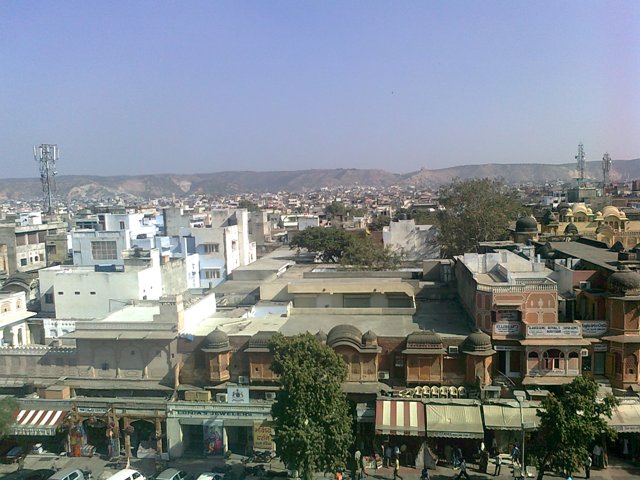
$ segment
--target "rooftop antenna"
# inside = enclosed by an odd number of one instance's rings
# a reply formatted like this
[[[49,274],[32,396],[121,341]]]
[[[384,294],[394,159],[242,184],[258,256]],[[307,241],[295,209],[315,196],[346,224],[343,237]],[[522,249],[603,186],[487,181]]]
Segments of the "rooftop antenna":
[[[56,168],[56,162],[59,158],[59,151],[57,145],[47,144],[42,144],[33,148],[35,160],[39,163],[40,176],[44,195],[45,210],[50,216],[53,212],[53,196],[56,190],[55,177],[57,173]]]
[[[577,182],[579,188],[584,185],[585,175],[585,154],[582,141],[578,146],[578,153],[575,157],[577,164],[578,175]]]

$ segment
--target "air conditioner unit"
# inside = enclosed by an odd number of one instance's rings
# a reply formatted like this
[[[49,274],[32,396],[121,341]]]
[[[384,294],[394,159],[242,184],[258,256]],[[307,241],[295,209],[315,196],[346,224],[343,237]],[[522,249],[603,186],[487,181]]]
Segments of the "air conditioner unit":
[[[580,353],[582,357],[586,357],[589,356],[589,350],[585,348],[581,349]]]
[[[227,394],[225,393],[217,393],[216,396],[216,401],[222,403],[227,403]]]
[[[381,380],[387,380],[390,378],[390,374],[389,371],[379,371],[378,374],[378,379]]]
[[[499,399],[500,397],[501,391],[501,387],[499,386],[486,386],[481,389],[481,399],[484,400],[495,399]]]
[[[579,286],[580,289],[583,290],[589,290],[591,287],[591,285],[589,281],[580,281]]]
[[[211,392],[209,391],[196,391],[195,393],[195,397],[196,401],[205,402],[210,402],[211,400]]]
[[[268,401],[275,401],[276,397],[276,393],[274,392],[265,392],[265,399]]]
[[[459,347],[457,346],[453,346],[453,345],[448,347],[448,353],[451,354],[458,354],[459,352]]]
[[[250,382],[250,380],[248,376],[238,376],[238,383],[242,385],[248,385]]]
[[[196,398],[197,391],[185,391],[184,395],[185,401],[197,401]]]

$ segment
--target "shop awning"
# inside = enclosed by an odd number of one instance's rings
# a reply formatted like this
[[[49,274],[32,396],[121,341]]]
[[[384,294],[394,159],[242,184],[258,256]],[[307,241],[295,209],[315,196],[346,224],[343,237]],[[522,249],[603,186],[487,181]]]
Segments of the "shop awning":
[[[380,434],[423,436],[425,431],[425,414],[423,402],[396,400],[377,400],[376,405],[376,432]]]
[[[608,424],[615,430],[619,432],[640,432],[640,404],[621,404],[613,409],[611,419],[607,419]]]
[[[480,409],[479,405],[466,405],[426,403],[426,423],[427,437],[466,438],[484,438],[484,432]]]
[[[523,421],[525,429],[534,429],[538,427],[541,419],[536,414],[537,408],[525,407],[522,408],[522,417],[521,419],[519,406],[499,405],[483,405],[482,408],[484,416],[484,423],[486,428],[492,430],[521,430]]]
[[[64,419],[68,411],[56,410],[19,410],[16,415],[14,420],[14,424],[8,428],[10,434],[15,435],[50,436],[55,435],[57,428]]]

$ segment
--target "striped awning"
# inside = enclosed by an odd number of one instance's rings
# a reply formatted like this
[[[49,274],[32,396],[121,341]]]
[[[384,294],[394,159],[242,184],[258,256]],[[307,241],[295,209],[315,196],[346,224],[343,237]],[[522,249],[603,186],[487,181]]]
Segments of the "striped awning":
[[[423,402],[396,400],[377,400],[376,405],[376,433],[382,434],[424,436],[425,432],[425,413]]]
[[[8,428],[9,434],[16,435],[27,435],[38,436],[36,435],[50,436],[55,435],[58,426],[63,420],[68,412],[59,410],[20,410],[15,414],[14,424]]]

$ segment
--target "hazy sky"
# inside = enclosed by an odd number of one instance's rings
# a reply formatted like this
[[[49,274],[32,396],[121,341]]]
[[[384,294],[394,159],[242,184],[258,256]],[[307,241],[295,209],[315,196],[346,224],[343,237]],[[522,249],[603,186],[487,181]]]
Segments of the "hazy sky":
[[[344,167],[381,168],[396,172],[473,163],[572,162],[579,142],[583,141],[588,160],[599,160],[606,150],[616,159],[640,158],[640,1],[397,1],[136,1],[5,1],[0,1],[0,166],[3,177],[38,176],[31,146],[42,143],[57,143],[61,148],[60,174],[92,174],[191,173],[246,169],[259,170]]]

